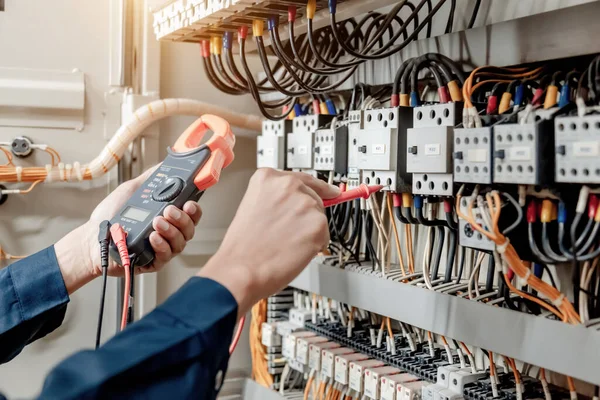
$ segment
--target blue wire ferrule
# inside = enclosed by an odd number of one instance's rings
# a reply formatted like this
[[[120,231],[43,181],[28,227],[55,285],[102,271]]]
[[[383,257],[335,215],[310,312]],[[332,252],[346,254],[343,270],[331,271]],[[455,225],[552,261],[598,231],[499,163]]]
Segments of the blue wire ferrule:
[[[535,276],[540,279],[542,277],[544,270],[541,264],[534,263],[533,272],[534,276]]]
[[[561,88],[560,92],[559,101],[559,108],[561,108],[567,105],[570,101],[570,91],[569,86],[568,84],[564,84]]]
[[[521,84],[516,88],[514,100],[514,105],[516,106],[520,106],[522,103],[524,95],[525,89],[525,85],[523,84]]]
[[[558,205],[557,219],[559,223],[566,223],[567,217],[567,212],[566,207],[564,202],[560,201]]]
[[[423,200],[422,196],[418,195],[415,195],[413,198],[413,202],[415,209],[421,209],[423,206]]]
[[[337,113],[336,108],[334,103],[331,99],[327,99],[325,103],[329,114],[332,115],[336,115]]]
[[[417,92],[414,91],[410,93],[410,103],[411,107],[417,107],[419,104],[419,97]]]
[[[337,1],[335,0],[330,0],[328,1],[328,5],[330,13],[331,14],[336,14]]]
[[[302,109],[301,105],[297,103],[297,104],[294,105],[294,109],[295,115],[296,117],[304,115],[302,111]]]
[[[223,48],[228,50],[232,48],[233,36],[232,32],[227,31],[227,32],[224,33],[223,38]]]
[[[271,31],[277,27],[278,25],[278,17],[276,16],[272,16],[268,18],[267,25],[268,30]]]

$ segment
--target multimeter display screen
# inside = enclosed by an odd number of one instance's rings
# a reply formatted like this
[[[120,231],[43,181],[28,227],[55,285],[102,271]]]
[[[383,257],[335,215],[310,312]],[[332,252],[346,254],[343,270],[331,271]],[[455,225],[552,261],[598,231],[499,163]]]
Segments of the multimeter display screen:
[[[127,218],[142,222],[143,221],[151,214],[151,212],[146,210],[129,206],[122,212],[121,216]]]

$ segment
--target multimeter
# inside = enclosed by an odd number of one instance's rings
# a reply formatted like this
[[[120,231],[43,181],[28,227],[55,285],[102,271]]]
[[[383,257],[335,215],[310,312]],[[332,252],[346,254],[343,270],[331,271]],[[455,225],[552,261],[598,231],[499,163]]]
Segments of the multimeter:
[[[181,209],[188,200],[198,201],[206,189],[218,182],[221,170],[230,164],[234,157],[233,148],[235,144],[235,138],[228,123],[222,118],[212,115],[203,115],[190,126],[178,139],[173,147],[168,149],[168,155],[155,171],[139,188],[110,222],[120,224],[127,235],[127,246],[130,254],[136,254],[136,266],[146,266],[154,260],[155,254],[149,242],[149,236],[153,230],[152,224],[154,217],[163,215],[165,208],[171,204]],[[110,248],[110,256],[120,265],[120,256],[116,247],[113,243]],[[199,145],[208,129],[214,133],[206,143]]]

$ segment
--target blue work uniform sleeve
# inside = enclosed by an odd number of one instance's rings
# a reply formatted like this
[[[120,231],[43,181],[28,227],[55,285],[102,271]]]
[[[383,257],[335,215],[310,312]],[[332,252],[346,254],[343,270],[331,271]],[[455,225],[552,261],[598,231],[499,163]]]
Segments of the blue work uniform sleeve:
[[[52,246],[0,270],[0,344],[0,363],[7,362],[19,354],[26,345],[48,334],[61,325],[65,315],[69,297],[58,264],[53,246]]]
[[[114,337],[98,349],[79,352],[59,364],[47,377],[39,399],[131,399],[135,398],[154,399],[215,399],[225,374],[229,357],[228,350],[236,321],[238,305],[234,297],[225,287],[210,279],[194,277],[155,310]]]

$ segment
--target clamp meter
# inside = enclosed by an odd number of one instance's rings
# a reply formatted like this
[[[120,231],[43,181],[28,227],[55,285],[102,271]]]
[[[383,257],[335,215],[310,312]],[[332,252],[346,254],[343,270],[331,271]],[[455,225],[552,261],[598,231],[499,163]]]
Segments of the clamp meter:
[[[127,247],[130,253],[137,256],[136,266],[146,266],[153,261],[155,254],[149,242],[149,235],[153,231],[152,222],[155,216],[162,216],[166,206],[173,205],[181,209],[188,200],[198,201],[206,189],[217,183],[222,169],[226,167],[233,161],[235,138],[228,123],[222,118],[212,115],[204,115],[193,123],[178,139],[173,147],[168,149],[168,156],[145,182],[139,188],[110,222],[120,224],[127,235]],[[121,264],[119,253],[114,243],[110,249],[110,255],[117,263]],[[211,130],[214,134],[205,144],[199,145],[207,130]]]

